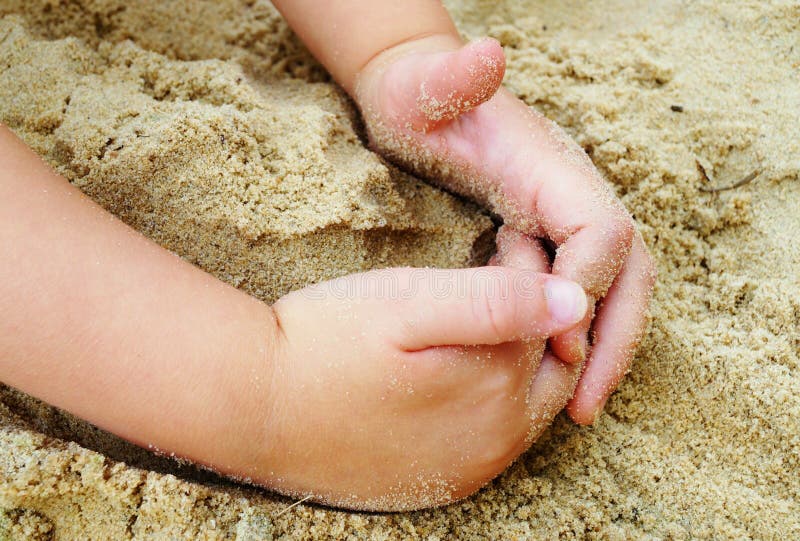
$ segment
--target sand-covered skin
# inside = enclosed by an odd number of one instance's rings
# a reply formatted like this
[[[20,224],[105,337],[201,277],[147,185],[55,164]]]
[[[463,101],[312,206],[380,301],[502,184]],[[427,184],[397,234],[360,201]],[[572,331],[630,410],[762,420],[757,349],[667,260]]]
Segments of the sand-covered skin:
[[[94,538],[323,539],[734,538],[789,539],[800,537],[800,147],[796,133],[800,96],[800,7],[796,2],[601,2],[447,2],[465,36],[492,35],[507,48],[507,87],[563,125],[589,153],[634,214],[660,268],[651,324],[631,372],[594,428],[577,428],[563,414],[529,453],[477,496],[442,509],[395,515],[357,514],[304,505],[280,514],[290,501],[151,456],[68,416],[7,389],[0,396],[0,505],[7,510],[0,529],[12,538],[52,539]],[[473,243],[488,225],[477,212],[391,172],[363,147],[352,126],[351,110],[265,2],[53,2],[1,0],[0,13],[20,14],[0,24],[0,118],[73,181],[125,220],[219,276],[265,298],[313,280],[367,266],[408,263],[447,265],[467,264]],[[707,194],[699,188],[731,185],[757,170],[754,181],[733,190]],[[291,258],[268,268],[287,277],[275,283],[263,266],[285,252]],[[318,182],[311,191],[290,176],[305,173]],[[280,188],[268,183],[279,174],[290,179]],[[199,65],[174,60],[224,59]]]

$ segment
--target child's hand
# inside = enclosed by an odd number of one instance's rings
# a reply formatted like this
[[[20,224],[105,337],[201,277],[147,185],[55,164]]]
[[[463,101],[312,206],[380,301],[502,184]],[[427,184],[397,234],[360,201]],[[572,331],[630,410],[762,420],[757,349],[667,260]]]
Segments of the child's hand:
[[[382,510],[415,508],[444,503],[469,494],[501,471],[547,426],[573,393],[578,368],[542,354],[546,335],[567,331],[585,316],[588,301],[579,285],[548,274],[547,257],[536,243],[503,228],[498,235],[504,247],[494,261],[505,266],[453,271],[413,269],[388,270],[347,277],[287,295],[271,307],[218,280],[153,243],[107,213],[52,170],[0,124],[0,217],[0,252],[16,264],[0,266],[0,379],[135,443],[201,463],[227,475],[240,476],[290,494],[305,495],[347,507]]]
[[[500,87],[505,67],[503,50],[495,40],[483,39],[462,47],[455,37],[441,35],[412,41],[385,51],[372,61],[359,73],[355,94],[364,115],[372,144],[379,151],[412,171],[441,182],[445,187],[482,201],[503,217],[505,224],[534,237],[550,239],[558,248],[552,271],[581,284],[592,302],[603,299],[593,324],[594,344],[579,386],[568,410],[574,421],[591,424],[629,366],[645,326],[654,279],[654,266],[631,218],[579,146],[554,124]],[[581,326],[550,341],[553,352],[567,362],[582,362],[588,350],[587,332],[592,322],[591,311]]]
[[[469,495],[502,471],[529,446],[571,396],[578,372],[547,355],[540,366],[546,337],[570,329],[585,317],[588,301],[579,285],[551,275],[502,267],[460,270],[393,269],[346,277],[289,294],[273,306],[281,329],[274,356],[277,360],[264,395],[271,405],[262,420],[269,455],[258,462],[268,468],[243,472],[281,492],[299,496],[313,494],[315,500],[345,507],[382,510],[412,509],[441,504]],[[527,255],[506,257],[518,262]],[[535,261],[526,267],[546,266]]]

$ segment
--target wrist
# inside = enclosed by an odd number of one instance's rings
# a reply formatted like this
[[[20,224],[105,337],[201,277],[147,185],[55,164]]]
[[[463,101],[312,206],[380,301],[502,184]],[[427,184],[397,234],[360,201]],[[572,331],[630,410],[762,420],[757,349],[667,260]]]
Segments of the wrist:
[[[225,465],[225,473],[264,483],[269,482],[271,473],[280,471],[277,462],[280,457],[277,411],[282,400],[282,386],[279,382],[284,353],[284,337],[274,310],[268,305],[253,299],[248,315],[240,332],[241,339],[237,348],[229,354],[224,376],[220,376],[221,400],[218,414],[227,418],[225,433],[218,435],[228,440],[226,457],[219,462]]]
[[[368,0],[351,0],[347,2],[321,2],[314,0],[274,0],[273,4],[277,7],[292,28],[313,54],[349,94],[353,95],[356,74],[377,54],[398,44],[424,36],[451,33],[457,36],[457,31],[447,11],[441,2],[428,0],[407,0],[403,2],[378,3]]]

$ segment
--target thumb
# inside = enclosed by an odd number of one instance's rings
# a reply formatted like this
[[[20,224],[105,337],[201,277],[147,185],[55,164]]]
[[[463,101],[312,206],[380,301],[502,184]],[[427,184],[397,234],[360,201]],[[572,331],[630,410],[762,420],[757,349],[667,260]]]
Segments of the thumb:
[[[454,51],[414,53],[399,60],[387,70],[385,87],[383,93],[387,111],[401,121],[401,125],[409,125],[416,131],[427,132],[442,122],[449,121],[489,100],[499,90],[505,70],[505,58],[502,47],[495,39],[483,38],[469,43]]]
[[[430,347],[452,345],[491,345],[520,340],[545,337],[561,333],[571,328],[583,319],[588,305],[584,290],[575,283],[553,275],[503,267],[485,267],[459,270],[410,269],[416,276],[413,295],[399,301],[393,314],[402,323],[394,328],[401,329],[400,346],[408,350],[420,350]]]

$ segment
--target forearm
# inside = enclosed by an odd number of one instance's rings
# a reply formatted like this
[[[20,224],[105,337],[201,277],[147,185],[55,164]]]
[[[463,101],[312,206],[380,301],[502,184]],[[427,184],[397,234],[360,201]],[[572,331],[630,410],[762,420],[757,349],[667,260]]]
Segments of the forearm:
[[[0,380],[69,411],[130,440],[191,458],[200,456],[213,463],[238,464],[242,450],[231,448],[231,442],[258,422],[259,410],[240,416],[248,407],[254,375],[266,380],[274,323],[271,308],[224,284],[153,243],[108,214],[48,167],[0,124],[0,268]]]
[[[274,4],[314,55],[352,96],[357,73],[373,58],[385,50],[414,39],[436,35],[451,36],[457,39],[458,33],[449,15],[439,0],[380,1],[370,0],[352,0],[329,2],[322,2],[315,0],[273,0]]]

